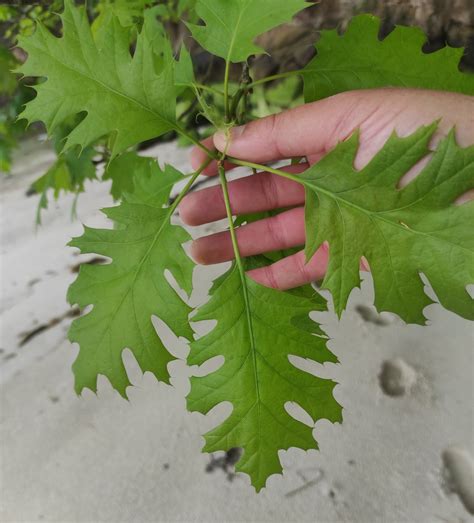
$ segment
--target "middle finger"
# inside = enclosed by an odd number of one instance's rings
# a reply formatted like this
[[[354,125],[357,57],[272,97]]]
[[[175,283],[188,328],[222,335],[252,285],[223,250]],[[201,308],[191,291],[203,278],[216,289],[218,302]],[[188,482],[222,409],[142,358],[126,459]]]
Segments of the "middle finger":
[[[236,229],[236,233],[240,254],[244,257],[304,245],[305,241],[304,208],[299,207],[281,213],[275,216],[244,225]],[[204,265],[220,263],[234,259],[234,252],[230,232],[224,231],[200,238],[194,241],[191,248],[191,254],[196,262]]]

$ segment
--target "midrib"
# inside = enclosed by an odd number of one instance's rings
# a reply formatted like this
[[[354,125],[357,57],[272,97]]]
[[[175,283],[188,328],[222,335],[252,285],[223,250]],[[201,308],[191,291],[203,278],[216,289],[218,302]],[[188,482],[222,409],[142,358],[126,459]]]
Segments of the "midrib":
[[[321,193],[337,202],[354,209],[359,212],[367,216],[371,219],[376,219],[384,222],[392,226],[396,227],[405,232],[410,232],[417,234],[449,244],[473,254],[471,250],[461,245],[451,242],[447,239],[436,236],[414,229],[407,225],[406,227],[394,221],[384,217],[379,213],[370,211],[348,200],[339,197],[334,193],[312,184],[306,180],[302,180],[303,184],[304,185],[317,193]]]
[[[164,229],[165,225],[169,223],[168,220],[172,213],[168,213],[163,222],[156,233],[148,249],[142,258],[139,265],[134,274],[132,281],[128,287],[122,298],[113,312],[110,317],[110,321],[109,321],[99,342],[99,346],[105,337],[111,326],[118,312],[121,308],[123,304],[128,296],[133,290],[135,282],[139,274],[146,259],[148,258],[158,239]]]
[[[244,11],[243,9],[240,13],[235,25],[235,29],[233,32],[230,44],[229,45],[229,49],[226,60],[228,63],[230,60],[235,43],[236,36],[238,32],[242,17]]]
[[[176,127],[176,124],[168,119],[157,113],[150,108],[144,105],[139,101],[119,91],[97,79],[90,76],[81,71],[80,71],[69,65],[62,62],[53,55],[41,50],[37,47],[31,46],[39,52],[41,52],[53,60],[62,67],[69,70],[86,79],[100,86],[105,90],[111,92],[117,96],[126,100],[140,107],[144,111],[165,122],[173,129]]]
[[[246,314],[247,324],[250,340],[250,350],[252,354],[255,385],[258,404],[260,405],[261,400],[260,395],[258,375],[257,368],[257,351],[255,338],[254,333],[252,315],[250,308],[250,303],[248,289],[247,285],[245,272],[243,272],[241,267],[238,264],[237,266],[242,285],[242,289],[244,300],[244,305]],[[259,413],[260,416],[260,410]]]

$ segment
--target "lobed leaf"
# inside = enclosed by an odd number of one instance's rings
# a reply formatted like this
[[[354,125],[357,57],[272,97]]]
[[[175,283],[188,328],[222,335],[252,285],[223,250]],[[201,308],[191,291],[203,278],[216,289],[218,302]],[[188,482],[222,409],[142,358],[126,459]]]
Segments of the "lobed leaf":
[[[121,227],[111,230],[86,228],[82,236],[71,241],[70,245],[79,248],[82,253],[93,253],[110,258],[112,262],[106,265],[82,265],[77,280],[69,287],[68,298],[71,304],[76,303],[81,307],[93,305],[92,311],[74,321],[69,332],[69,339],[80,346],[79,354],[73,366],[76,392],[80,393],[86,387],[96,391],[98,374],[105,375],[116,390],[126,397],[126,387],[130,384],[122,360],[122,351],[129,347],[143,371],[151,371],[160,381],[169,382],[167,364],[174,358],[165,348],[152,323],[152,317],[157,315],[177,336],[192,337],[192,331],[187,320],[190,310],[167,281],[164,271],[170,271],[177,282],[187,293],[191,293],[193,264],[182,248],[182,244],[191,238],[181,227],[170,224],[170,211],[162,206],[169,196],[164,194],[161,176],[166,179],[170,176],[153,168],[149,176],[137,177],[134,194],[125,197],[124,202],[120,206],[104,210],[105,214]]]
[[[454,131],[440,143],[429,162],[419,175],[403,189],[396,188],[400,179],[419,161],[430,153],[428,146],[437,124],[421,128],[405,139],[393,135],[368,165],[358,172],[352,166],[358,147],[358,135],[354,135],[301,175],[306,187],[306,254],[309,259],[324,241],[329,243],[329,266],[322,286],[332,292],[336,311],[340,316],[346,305],[350,292],[360,284],[359,267],[361,256],[367,258],[374,280],[376,310],[395,312],[407,322],[424,324],[423,308],[433,301],[425,294],[421,273],[429,280],[441,304],[446,308],[468,319],[474,319],[474,303],[467,290],[468,285],[474,283],[474,237],[471,230],[474,219],[474,201],[458,205],[453,204],[456,199],[474,187],[474,146],[462,149],[456,143]]]
[[[474,95],[474,75],[463,73],[459,70],[459,63],[464,49],[447,46],[433,53],[423,53],[422,48],[426,41],[426,36],[420,28],[398,26],[383,40],[379,40],[380,20],[371,14],[353,17],[344,35],[339,35],[337,30],[322,31],[322,36],[317,45],[317,54],[303,70],[305,101],[310,102],[350,90],[386,87],[409,87],[451,91]]]
[[[72,0],[66,0],[62,17],[63,27],[63,38],[56,38],[42,24],[38,24],[36,32],[32,36],[19,38],[19,44],[28,54],[28,59],[18,70],[26,76],[46,77],[46,81],[35,86],[38,96],[26,106],[21,116],[31,122],[42,120],[50,133],[68,117],[81,113],[86,115],[70,134],[65,143],[65,149],[78,145],[83,148],[104,136],[111,136],[112,158],[132,145],[160,135],[175,128],[175,89],[173,75],[174,62],[169,42],[161,37],[159,41],[163,44],[162,56],[157,55],[153,28],[156,23],[151,17],[147,16],[142,30],[137,39],[135,53],[131,55],[129,49],[129,33],[113,15],[93,34],[84,8],[74,6]]]
[[[96,179],[96,170],[93,160],[96,151],[91,147],[88,147],[79,155],[75,149],[70,150],[58,157],[51,167],[39,178],[33,184],[34,189],[41,195],[38,205],[36,220],[37,224],[41,224],[41,211],[48,208],[48,199],[47,194],[49,190],[53,190],[54,198],[58,199],[61,191],[78,194],[84,191],[84,184],[86,180],[92,180]]]
[[[254,40],[260,35],[269,30],[290,20],[296,13],[309,5],[305,0],[197,0],[195,9],[199,17],[204,21],[205,25],[187,24],[193,36],[202,47],[214,54],[234,63],[246,61],[249,56],[255,54],[260,54],[264,51],[258,46],[254,44]]]
[[[100,0],[97,6],[98,15],[94,20],[92,24],[92,29],[93,33],[97,32],[101,27],[109,21],[112,16],[117,17],[122,26],[129,28],[133,27],[143,20],[144,12],[150,3],[150,0]]]
[[[55,201],[59,198],[61,191],[78,195],[84,191],[84,185],[86,180],[96,180],[96,168],[93,161],[96,152],[93,146],[89,146],[80,152],[77,147],[72,149],[67,150],[64,154],[60,154],[64,140],[77,123],[78,118],[73,118],[56,127],[52,135],[52,142],[55,150],[58,156],[56,160],[43,175],[33,182],[32,187],[40,196],[37,209],[36,220],[37,225],[41,225],[41,212],[48,208],[48,192],[52,190]]]
[[[292,418],[285,409],[286,402],[297,402],[315,421],[324,418],[334,422],[341,421],[341,408],[332,395],[335,383],[300,370],[290,363],[288,356],[293,355],[323,363],[338,361],[326,346],[327,339],[319,325],[310,319],[309,313],[314,310],[324,310],[325,302],[316,292],[281,292],[262,286],[240,273],[235,264],[229,271],[214,283],[210,301],[200,308],[193,321],[217,319],[217,326],[208,334],[192,343],[188,364],[199,365],[216,356],[223,355],[226,361],[217,371],[202,377],[191,377],[191,390],[187,399],[188,409],[205,414],[221,402],[231,401],[233,408],[231,415],[220,425],[205,435],[206,443],[204,450],[210,452],[242,446],[244,453],[235,470],[247,473],[257,491],[264,487],[268,476],[282,471],[278,455],[278,450],[293,447],[304,449],[318,448],[312,434],[312,428]]]
[[[190,53],[187,49],[183,44],[180,49],[180,53],[175,65],[175,84],[176,84],[178,93],[181,94],[185,89],[189,88],[193,88],[195,82],[195,78],[192,60]]]
[[[162,206],[168,203],[169,194],[173,186],[182,178],[182,174],[170,165],[166,165],[163,171],[153,158],[145,157],[140,156],[133,152],[127,152],[114,159],[107,167],[106,171],[103,177],[103,181],[112,180],[111,191],[114,200],[120,200],[126,193],[128,202],[146,203],[151,199],[157,207]],[[161,180],[158,186],[156,180]]]

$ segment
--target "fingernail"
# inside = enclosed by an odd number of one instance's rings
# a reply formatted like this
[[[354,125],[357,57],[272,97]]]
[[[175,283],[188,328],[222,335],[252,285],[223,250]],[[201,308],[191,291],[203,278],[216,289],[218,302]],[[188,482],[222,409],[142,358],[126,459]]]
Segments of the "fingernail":
[[[214,138],[214,143],[216,148],[221,151],[225,149],[227,142],[227,137],[225,131],[222,130],[215,133]],[[245,124],[240,126],[234,127],[230,129],[230,141],[231,143],[240,137],[243,133],[245,129]]]

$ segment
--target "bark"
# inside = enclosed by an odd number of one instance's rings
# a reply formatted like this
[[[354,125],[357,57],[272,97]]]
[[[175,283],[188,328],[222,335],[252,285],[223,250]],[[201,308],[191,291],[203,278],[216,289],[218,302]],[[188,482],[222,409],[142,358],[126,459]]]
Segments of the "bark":
[[[303,11],[293,23],[277,28],[261,38],[260,43],[270,51],[271,56],[258,57],[253,65],[257,68],[259,76],[264,76],[279,70],[302,67],[314,53],[314,45],[319,30],[337,28],[344,32],[350,19],[356,14],[369,13],[379,16],[382,20],[381,37],[385,36],[397,25],[419,26],[427,34],[428,40],[424,50],[430,52],[439,49],[447,43],[452,46],[467,48],[461,64],[463,68],[474,70],[474,0],[371,0],[322,0],[321,2]]]

